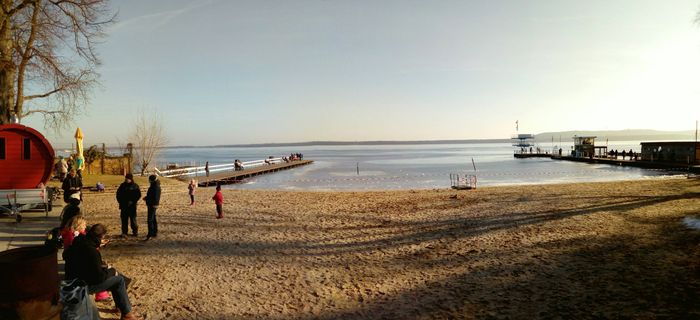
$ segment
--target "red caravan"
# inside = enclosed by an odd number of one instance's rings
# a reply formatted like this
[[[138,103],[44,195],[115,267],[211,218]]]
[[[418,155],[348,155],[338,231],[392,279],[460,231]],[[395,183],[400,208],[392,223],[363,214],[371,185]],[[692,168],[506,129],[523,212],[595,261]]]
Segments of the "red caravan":
[[[41,183],[45,184],[51,178],[54,160],[54,151],[51,145],[41,133],[29,127],[18,124],[6,124],[0,126],[0,189],[28,189],[35,188]]]

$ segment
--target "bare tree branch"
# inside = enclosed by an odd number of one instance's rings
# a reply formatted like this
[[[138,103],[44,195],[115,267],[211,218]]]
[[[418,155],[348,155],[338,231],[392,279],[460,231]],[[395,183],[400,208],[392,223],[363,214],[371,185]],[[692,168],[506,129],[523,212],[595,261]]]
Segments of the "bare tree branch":
[[[98,83],[99,75],[96,70],[100,63],[95,46],[105,37],[104,27],[113,22],[115,17],[109,8],[109,0],[0,0],[0,86],[0,124],[8,122],[11,115],[16,114],[19,118],[42,113],[47,127],[58,129],[67,125],[89,102],[90,92]],[[26,94],[27,90],[35,93]]]
[[[156,160],[162,149],[167,145],[168,141],[164,128],[163,121],[159,114],[156,111],[151,114],[147,113],[145,109],[141,109],[138,113],[130,139],[134,146],[134,156],[136,167],[142,176],[152,163]]]

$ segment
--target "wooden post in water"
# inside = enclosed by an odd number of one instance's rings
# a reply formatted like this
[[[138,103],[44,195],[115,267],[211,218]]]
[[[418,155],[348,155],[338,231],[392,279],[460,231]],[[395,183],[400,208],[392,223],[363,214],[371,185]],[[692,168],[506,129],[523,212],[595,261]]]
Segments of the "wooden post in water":
[[[359,177],[359,162],[357,162],[357,174]]]

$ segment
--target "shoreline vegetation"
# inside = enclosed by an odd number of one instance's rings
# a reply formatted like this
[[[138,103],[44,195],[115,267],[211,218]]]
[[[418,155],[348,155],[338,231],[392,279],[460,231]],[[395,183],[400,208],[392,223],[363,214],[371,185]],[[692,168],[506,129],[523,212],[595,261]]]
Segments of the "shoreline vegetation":
[[[119,239],[119,214],[113,191],[85,194],[83,207],[89,222],[107,224],[112,243],[102,251],[104,259],[133,280],[128,292],[137,311],[151,319],[369,319],[576,318],[700,318],[700,231],[684,227],[683,217],[700,215],[700,179],[669,178],[611,182],[488,187],[467,191],[443,189],[390,191],[346,192],[224,190],[224,219],[216,220],[211,188],[197,189],[195,206],[189,206],[186,184],[165,179],[158,217],[159,237],[146,242],[136,238]],[[145,233],[145,204],[138,207],[138,223]],[[98,302],[100,309],[111,310],[113,302]],[[104,319],[119,316],[103,311]]]

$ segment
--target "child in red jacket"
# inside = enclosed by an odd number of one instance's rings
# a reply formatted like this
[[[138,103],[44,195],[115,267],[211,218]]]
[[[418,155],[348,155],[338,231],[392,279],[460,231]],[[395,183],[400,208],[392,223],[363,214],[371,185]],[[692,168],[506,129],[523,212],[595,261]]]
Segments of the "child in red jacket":
[[[221,191],[221,186],[217,185],[215,194],[212,198],[214,201],[216,205],[217,216],[217,220],[223,218],[223,197]]]

